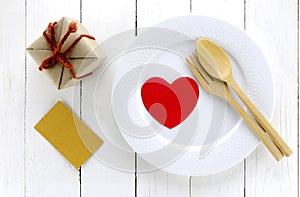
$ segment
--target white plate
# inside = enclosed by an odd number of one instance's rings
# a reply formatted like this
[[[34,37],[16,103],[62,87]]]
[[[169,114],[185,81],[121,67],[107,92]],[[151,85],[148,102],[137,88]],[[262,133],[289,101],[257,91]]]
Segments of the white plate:
[[[214,41],[224,48],[230,56],[233,67],[233,72],[236,79],[249,96],[267,117],[271,116],[274,106],[272,77],[264,57],[254,42],[241,31],[227,23],[211,18],[196,16],[186,16],[168,20],[159,24],[155,28],[142,32],[139,36],[140,38],[134,41],[129,51],[123,57],[117,72],[112,100],[112,105],[116,120],[121,132],[128,143],[141,157],[153,166],[175,174],[186,175],[210,175],[227,169],[240,162],[255,149],[259,141],[237,115],[230,106],[222,100],[211,96],[199,86],[200,94],[197,105],[189,117],[178,126],[172,129],[162,126],[152,118],[144,108],[140,94],[141,85],[149,78],[158,76],[165,79],[170,83],[179,77],[184,76],[194,77],[185,63],[184,58],[195,49],[195,40],[201,37],[206,37]],[[147,170],[152,168],[142,169]]]
[[[85,80],[84,87],[83,102],[90,104],[83,114],[89,126],[104,140],[104,145],[93,155],[99,161],[113,168],[125,171],[134,171],[132,160],[136,151],[146,162],[143,166],[139,160],[139,171],[145,171],[154,170],[158,168],[174,174],[198,176],[214,174],[225,170],[240,162],[255,149],[259,141],[243,122],[239,116],[222,100],[208,94],[199,85],[200,93],[197,105],[189,117],[178,126],[170,130],[157,123],[146,111],[140,97],[139,87],[151,76],[159,76],[170,82],[181,76],[188,76],[194,78],[184,61],[184,57],[193,51],[195,42],[200,37],[206,37],[212,39],[224,48],[230,56],[233,64],[233,71],[235,78],[248,95],[267,117],[271,117],[274,107],[274,96],[272,79],[270,71],[262,54],[254,42],[241,31],[229,24],[213,18],[197,16],[185,16],[168,20],[159,24],[155,28],[145,29],[142,33],[139,28],[137,40],[133,36],[134,31],[123,32],[103,42],[101,46],[108,57],[104,65],[91,76]]]

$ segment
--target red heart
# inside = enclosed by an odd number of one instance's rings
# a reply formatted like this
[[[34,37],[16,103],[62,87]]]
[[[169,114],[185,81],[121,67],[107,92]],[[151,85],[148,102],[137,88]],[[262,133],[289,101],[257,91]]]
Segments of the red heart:
[[[147,110],[152,116],[155,119],[161,124],[165,126],[170,129],[176,126],[182,122],[187,118],[194,108],[198,100],[199,95],[199,91],[197,83],[191,78],[187,77],[183,77],[176,79],[171,85],[163,79],[158,77],[154,77],[147,80],[143,85],[141,91],[142,100],[144,105]]]

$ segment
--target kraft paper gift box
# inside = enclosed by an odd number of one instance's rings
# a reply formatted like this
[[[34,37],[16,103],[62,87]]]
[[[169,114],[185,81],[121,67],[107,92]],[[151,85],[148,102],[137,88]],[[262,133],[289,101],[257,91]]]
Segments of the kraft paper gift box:
[[[100,66],[106,57],[104,53],[95,40],[85,37],[83,37],[80,41],[75,44],[73,48],[65,55],[67,59],[72,65],[76,77],[86,76],[93,72],[96,68]],[[75,22],[77,26],[77,31],[70,34],[65,41],[62,46],[61,51],[64,52],[79,36],[83,34],[88,35],[87,31],[79,21],[70,18],[64,17],[54,26],[54,36],[57,46],[64,36],[68,31],[70,24]],[[71,73],[69,69],[63,66],[60,62],[56,62],[56,63],[53,67],[46,69],[42,69],[42,72],[46,74],[51,80],[58,89],[66,88],[74,85],[79,79],[74,78]],[[51,50],[49,45],[43,34],[26,49],[37,65],[41,65],[45,59],[50,58],[53,54],[53,50]],[[48,37],[51,38],[48,31],[47,33]]]

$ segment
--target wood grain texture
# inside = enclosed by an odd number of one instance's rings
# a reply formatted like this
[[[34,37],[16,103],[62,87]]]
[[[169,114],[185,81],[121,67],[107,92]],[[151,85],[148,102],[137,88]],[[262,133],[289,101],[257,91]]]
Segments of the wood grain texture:
[[[291,156],[278,163],[274,162],[263,147],[261,146],[247,159],[246,180],[246,196],[287,196],[292,197],[297,196],[297,176],[298,172],[297,165],[297,138],[298,134],[297,127],[297,62],[297,0],[280,1],[262,0],[247,0],[246,13],[246,28],[247,32],[257,43],[263,52],[271,68],[275,82],[276,93],[275,96],[276,100],[274,116],[271,123],[277,128],[281,135],[287,142],[295,153]]]
[[[277,148],[279,150],[281,154],[280,155],[289,157],[293,152],[291,149],[278,133],[267,119],[257,107],[250,99],[246,94],[239,86],[236,81],[232,77],[230,81],[227,83],[235,92],[247,107],[248,109],[256,120],[261,126],[266,134],[272,141],[276,146],[276,150]],[[275,157],[278,162],[282,157],[279,158],[275,156],[273,151],[273,156]],[[272,152],[272,149],[269,149],[270,152]],[[261,141],[263,142],[262,138]]]
[[[34,126],[56,102],[57,100],[61,99],[79,115],[79,106],[72,105],[73,99],[73,88],[58,91],[52,83],[42,72],[38,71],[38,67],[28,55],[26,73],[27,71],[26,99],[26,113],[25,160],[26,164],[25,173],[26,180],[25,187],[26,191],[25,196],[73,196],[75,197],[80,195],[79,178],[79,172],[49,143],[37,132],[34,130]],[[80,13],[80,6],[79,2],[54,0],[49,5],[49,1],[31,0],[27,0],[27,30],[26,34],[27,38],[27,46],[40,36],[47,26],[49,22],[53,22],[59,20],[62,16],[67,16],[72,18],[79,19]],[[79,98],[79,90],[76,96],[75,100]]]
[[[224,172],[214,175],[202,177],[192,177],[191,185],[192,189],[192,196],[200,196],[206,193],[209,197],[234,196],[240,197],[244,195],[244,168],[243,161],[232,168]],[[244,26],[244,1],[226,0],[213,0],[211,1],[192,1],[192,12],[193,14],[210,16],[230,23],[242,30]]]
[[[270,152],[277,161],[281,160],[283,157],[283,155],[279,148],[277,147],[271,139],[254,119],[244,110],[242,105],[236,101],[225,82],[218,80],[212,80],[208,73],[201,67],[203,66],[204,68],[207,62],[201,52],[198,51],[198,55],[192,56],[191,61],[194,63],[187,61],[191,70],[205,91],[209,92],[209,93],[227,101],[243,119],[243,120],[257,137],[260,139],[265,146]],[[200,64],[201,61],[201,66]],[[199,46],[198,47],[199,50]]]
[[[187,176],[179,176],[167,173],[160,170],[150,172],[138,173],[137,184],[137,196],[142,197],[150,196],[157,197],[177,196],[186,197],[190,195],[190,178]],[[168,0],[160,1],[162,0],[139,0],[137,4],[137,28],[150,27],[158,23],[171,18],[175,17],[189,14],[190,10],[190,2],[187,0],[180,0],[176,1]],[[145,164],[138,158],[137,166],[138,170],[143,169]]]
[[[137,186],[138,195],[136,196],[149,197],[155,197],[159,196],[164,197],[172,197],[177,196],[184,197],[188,197],[190,192],[189,187],[189,177],[184,176],[180,176],[164,172],[160,170],[154,172],[140,173],[139,172],[138,179],[138,188]]]
[[[227,85],[231,87],[248,109],[256,120],[261,126],[267,134],[272,140],[283,154],[285,156],[289,156],[292,154],[292,150],[290,148],[273,127],[267,119],[246,94],[239,86],[234,77],[232,73],[231,63],[228,56],[224,50],[219,46],[210,40],[205,38],[202,38],[197,41],[196,49],[198,58],[207,72],[213,77],[221,80],[227,83]],[[277,160],[280,158],[273,154]],[[264,142],[263,140],[260,141]]]
[[[190,13],[190,1],[186,0],[179,0],[175,1],[167,0],[162,1],[156,0],[149,1],[145,0],[139,0],[137,3],[137,27],[139,28],[146,27],[150,27],[158,23],[171,18],[180,16],[187,15]]]
[[[24,185],[25,182],[24,177],[24,114],[25,105],[24,101],[25,89],[25,59],[24,54],[25,36],[25,22],[24,18],[25,14],[25,5],[23,1],[19,0],[8,1],[0,1],[0,86],[0,166],[0,196],[10,196],[12,197],[23,196],[25,190]]]
[[[0,196],[36,196],[40,197],[49,196],[70,196],[74,197],[103,196],[135,196],[140,197],[169,196],[176,197],[199,196],[220,197],[235,196],[239,197],[244,196],[258,197],[265,196],[281,196],[294,197],[299,196],[299,162],[298,153],[299,105],[298,101],[299,79],[297,73],[299,69],[299,34],[297,26],[298,14],[297,5],[300,1],[294,0],[247,0],[243,1],[227,0],[180,0],[176,1],[166,0],[112,0],[108,1],[84,0],[73,1],[69,0],[11,0],[0,2],[0,156]],[[244,18],[247,32],[261,48],[271,66],[274,77],[278,79],[275,84],[276,90],[276,106],[272,123],[291,147],[295,154],[277,164],[262,145],[246,159],[245,165],[241,163],[225,172],[210,176],[202,177],[189,177],[172,175],[161,171],[146,173],[126,173],[118,171],[99,163],[98,158],[92,158],[83,165],[81,175],[40,135],[32,128],[56,102],[60,99],[70,106],[89,126],[89,108],[86,96],[92,79],[85,80],[80,87],[57,91],[44,74],[38,71],[37,66],[29,56],[25,54],[25,48],[42,34],[48,23],[59,19],[64,16],[82,20],[85,27],[97,38],[99,43],[119,32],[137,27],[148,27],[167,19],[178,16],[188,14],[191,10],[193,14],[212,16],[229,22],[240,29],[244,29]],[[134,157],[125,159],[131,160],[134,168]],[[135,19],[137,1],[137,24]]]
[[[114,197],[125,196],[132,197],[135,193],[134,158],[134,153],[130,154],[126,158],[118,152],[114,152],[111,149],[111,157],[124,158],[124,163],[129,163],[131,170],[130,172],[124,172],[114,169],[115,166],[110,166],[103,164],[104,160],[96,156],[91,158],[87,164],[82,167],[81,179],[82,181],[81,186],[82,196],[86,197],[99,196],[107,196]],[[96,37],[98,43],[100,44],[111,37],[126,30],[133,30],[132,32],[134,35],[135,21],[135,2],[131,0],[122,0],[124,1],[112,0],[108,1],[102,0],[82,0],[82,22],[92,35]],[[95,113],[94,103],[90,103],[90,92],[94,93],[95,91],[93,84],[98,82],[97,80],[100,74],[100,68],[90,78],[82,82],[82,118],[89,121],[88,123],[97,134],[97,122],[92,120],[94,119]],[[105,131],[100,131],[104,134],[112,135],[111,128],[103,127],[103,124],[101,129],[105,129]],[[110,105],[110,99],[104,101],[106,105]],[[122,138],[121,133],[115,138]],[[99,100],[102,98],[94,98]],[[106,140],[110,139],[109,136]],[[129,162],[125,162],[126,159]]]
[[[233,25],[242,30],[243,30],[244,24],[244,1],[228,0],[216,0],[204,1],[202,0],[198,1],[194,0],[193,2],[192,0],[192,14],[202,15],[217,18],[224,21],[228,22]]]

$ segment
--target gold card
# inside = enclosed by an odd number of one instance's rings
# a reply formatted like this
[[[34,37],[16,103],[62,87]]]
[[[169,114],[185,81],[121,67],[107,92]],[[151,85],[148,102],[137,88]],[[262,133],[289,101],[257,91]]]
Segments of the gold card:
[[[46,115],[36,124],[34,128],[56,148],[76,169],[79,169],[82,164],[103,144],[103,141],[91,130],[66,106],[59,100]]]

